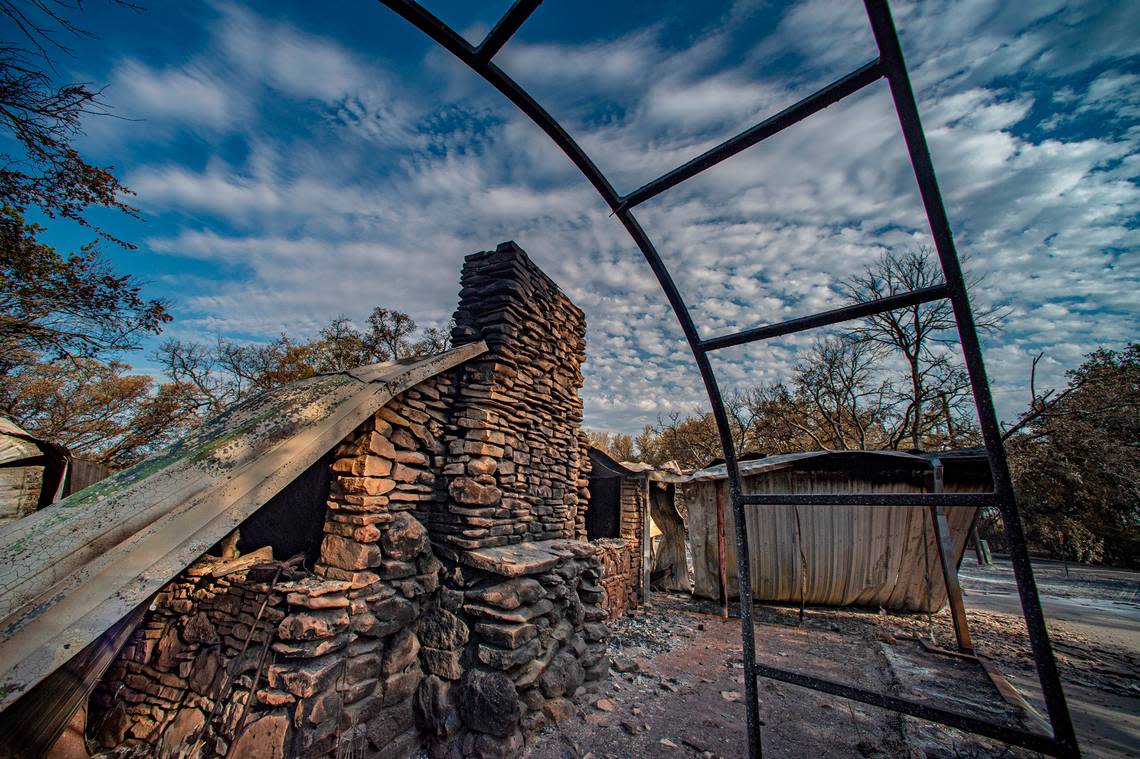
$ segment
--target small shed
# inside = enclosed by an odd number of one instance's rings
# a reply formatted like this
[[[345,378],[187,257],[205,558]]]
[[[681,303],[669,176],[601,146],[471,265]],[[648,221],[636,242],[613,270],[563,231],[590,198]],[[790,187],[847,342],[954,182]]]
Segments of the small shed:
[[[948,600],[930,509],[904,506],[866,507],[844,505],[747,507],[747,532],[751,556],[752,594],[756,600],[834,606],[867,606],[920,611],[937,611]],[[913,454],[891,451],[810,452],[772,456],[739,463],[744,493],[930,493],[939,487],[946,492],[989,492],[992,488],[989,466],[982,448],[950,452]],[[721,464],[692,473],[686,486],[690,543],[694,566],[694,594],[715,599],[721,596],[717,519],[718,505],[723,509],[726,577],[729,598],[738,594],[734,524],[725,466]],[[977,508],[946,509],[950,554],[955,567],[961,561]]]
[[[7,418],[0,416],[0,525],[14,521],[32,513],[63,496],[67,469],[67,449],[38,439]]]
[[[591,541],[620,539],[627,541],[629,557],[629,574],[628,605],[635,607],[645,598],[649,583],[648,578],[649,557],[648,502],[649,492],[647,471],[638,471],[616,460],[597,448],[590,448],[589,503],[585,518],[587,539]]]

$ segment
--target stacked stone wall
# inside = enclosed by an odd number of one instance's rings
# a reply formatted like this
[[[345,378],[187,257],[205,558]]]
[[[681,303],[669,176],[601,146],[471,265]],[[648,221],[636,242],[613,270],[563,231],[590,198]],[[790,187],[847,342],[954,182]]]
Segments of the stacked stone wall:
[[[374,757],[406,757],[423,743],[414,718],[413,697],[425,673],[441,666],[434,658],[421,663],[418,621],[435,604],[442,567],[430,550],[426,528],[415,516],[430,509],[443,463],[438,441],[450,376],[443,375],[414,387],[385,406],[336,448],[320,557],[313,571],[272,563],[215,578],[209,573],[247,560],[224,561],[208,556],[168,585],[99,686],[92,703],[98,743],[107,748],[130,744],[147,754],[170,756],[196,745],[190,756],[210,757],[334,756],[345,752]]]
[[[131,637],[93,694],[90,702],[88,731],[97,745],[110,749],[121,745],[132,746],[145,755],[174,756],[190,745],[199,745],[199,756],[224,756],[240,721],[253,722],[245,713],[256,710],[256,700],[251,698],[262,656],[275,638],[275,628],[287,615],[284,597],[272,584],[283,569],[277,564],[263,565],[215,576],[226,570],[226,563],[207,558],[195,564],[157,595],[150,611]],[[257,756],[239,745],[231,756]]]
[[[582,383],[581,367],[585,354],[585,315],[512,243],[504,243],[494,251],[469,255],[462,270],[460,300],[451,339],[457,345],[482,339],[489,345],[489,353],[466,364],[455,397],[452,418],[445,435],[449,500],[431,524],[438,543],[456,552],[533,541],[574,538],[584,526],[578,507],[584,487],[584,449],[580,431],[583,405],[578,393]]]
[[[588,465],[579,396],[585,329],[582,313],[511,243],[467,258],[454,340],[486,339],[487,354],[415,386],[389,402],[335,449],[318,560],[312,568],[271,563],[215,577],[194,566],[168,586],[100,685],[100,743],[107,748],[132,743],[147,755],[306,757],[362,756],[396,759],[427,745],[436,757],[506,757],[518,755],[535,730],[565,717],[607,670],[607,561],[584,539]]]
[[[627,477],[622,479],[620,494],[620,536],[627,541],[630,558],[631,583],[630,588],[630,606],[636,607],[640,601],[640,592],[644,575],[642,542],[643,532],[645,528],[647,501],[646,482],[639,478]]]
[[[431,740],[432,757],[507,757],[517,755],[536,731],[573,713],[575,701],[580,701],[608,671],[606,612],[602,606],[601,565],[592,544],[570,540],[536,542],[501,562],[498,571],[455,565],[447,574],[438,609],[429,613],[423,624],[433,632],[427,642],[445,647],[437,654],[451,669],[436,668],[426,680],[416,702],[422,728]]]
[[[621,538],[604,538],[590,542],[598,550],[598,557],[601,569],[599,583],[604,591],[604,597],[600,604],[605,611],[607,621],[613,621],[620,617],[629,609],[638,606],[637,588],[638,584],[634,547],[631,542]],[[640,545],[636,554],[640,553]]]

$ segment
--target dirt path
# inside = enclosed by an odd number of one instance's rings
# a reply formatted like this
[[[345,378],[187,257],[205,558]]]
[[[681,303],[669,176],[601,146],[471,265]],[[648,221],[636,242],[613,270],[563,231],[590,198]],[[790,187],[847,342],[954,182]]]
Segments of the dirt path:
[[[744,757],[743,679],[738,619],[721,620],[714,605],[679,594],[656,594],[653,606],[619,620],[609,648],[616,672],[594,692],[578,694],[577,711],[544,731],[527,752],[528,759],[647,759],[651,757]],[[924,653],[914,640],[921,637],[952,648],[954,638],[948,612],[932,616],[845,609],[809,609],[802,625],[794,608],[756,606],[758,661],[877,690],[933,699],[945,707],[1012,721],[1015,714],[975,666]],[[1040,592],[1084,756],[1117,759],[1140,756],[1140,573],[1071,566],[1045,562],[1036,567]],[[761,679],[761,720],[766,757],[1017,757],[1033,755],[973,736],[795,687]],[[970,556],[963,565],[962,576],[971,627],[978,650],[1038,708],[1044,712],[1011,571],[1005,562],[979,568]]]
[[[738,619],[721,620],[711,605],[679,595],[656,595],[653,607],[618,621],[611,644],[614,675],[595,692],[579,694],[578,712],[546,730],[527,752],[529,759],[564,758],[744,757],[743,682]],[[913,693],[899,678],[930,676],[932,667],[950,668],[933,674],[936,682],[954,683],[942,695],[943,706],[1011,713],[980,670],[953,674],[958,660],[919,654],[915,642],[894,637],[905,631],[890,616],[867,612],[809,611],[805,623],[799,624],[795,610],[775,607],[756,607],[759,661],[881,691]],[[765,756],[775,757],[909,757],[1028,756],[988,742],[945,729],[929,729],[890,713],[773,681],[761,680],[761,715]]]

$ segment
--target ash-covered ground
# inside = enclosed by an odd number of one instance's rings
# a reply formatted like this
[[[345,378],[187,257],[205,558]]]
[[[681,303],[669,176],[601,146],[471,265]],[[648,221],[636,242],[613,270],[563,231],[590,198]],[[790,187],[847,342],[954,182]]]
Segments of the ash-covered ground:
[[[720,619],[718,605],[681,594],[654,594],[652,604],[617,621],[609,646],[614,672],[597,690],[579,693],[576,712],[547,728],[529,750],[528,758],[620,759],[645,757],[745,757],[744,686],[738,618]],[[776,666],[909,697],[927,699],[942,706],[1030,728],[1039,727],[1033,716],[1004,700],[979,666],[956,658],[928,653],[918,638],[952,649],[954,640],[949,614],[906,614],[868,610],[808,609],[801,623],[797,608],[756,606],[757,660]],[[1086,757],[1134,757],[1140,749],[1140,688],[1140,610],[1135,573],[1071,567],[1068,579],[1057,576],[1064,568],[1046,563],[1038,569],[1046,613]],[[1036,755],[994,741],[781,683],[760,680],[761,716],[765,756],[780,757],[1019,757]],[[1027,635],[1018,613],[1016,590],[1007,564],[979,568],[968,557],[962,576],[976,648],[1042,712]]]

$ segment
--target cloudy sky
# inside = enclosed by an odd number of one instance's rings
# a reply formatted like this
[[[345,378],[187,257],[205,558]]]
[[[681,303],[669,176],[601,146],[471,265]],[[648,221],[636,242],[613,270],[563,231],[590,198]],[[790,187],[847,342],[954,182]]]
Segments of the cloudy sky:
[[[138,276],[173,308],[169,337],[264,340],[283,331],[306,337],[339,313],[359,322],[377,304],[408,311],[423,325],[443,325],[454,308],[462,256],[514,238],[587,313],[586,424],[599,429],[635,431],[662,412],[700,410],[707,402],[678,327],[644,260],[592,189],[546,137],[486,84],[377,2],[152,3],[142,12],[90,3],[84,19],[99,39],[74,43],[75,56],[60,63],[61,75],[103,85],[115,117],[89,120],[82,148],[91,159],[112,164],[136,194],[145,223],[102,214],[96,218],[140,248],[112,254],[117,268]],[[1092,349],[1135,341],[1140,308],[1137,212],[1140,207],[1140,4],[1123,2],[924,0],[895,3],[894,11],[953,226],[971,273],[985,278],[974,300],[1012,308],[1002,331],[984,344],[1000,413],[1009,419],[1025,405],[1030,358],[1044,350],[1039,380],[1054,385]],[[624,193],[874,58],[874,44],[859,1],[602,3],[547,0],[496,60],[567,127]],[[637,214],[669,264],[703,334],[714,335],[840,305],[836,284],[882,254],[927,244],[929,237],[886,86],[882,82],[639,208]],[[811,335],[722,352],[716,366],[728,386],[782,380]],[[475,43],[510,2],[425,4]],[[57,224],[48,239],[66,247],[84,236]],[[129,358],[141,370],[153,364],[144,351]]]

